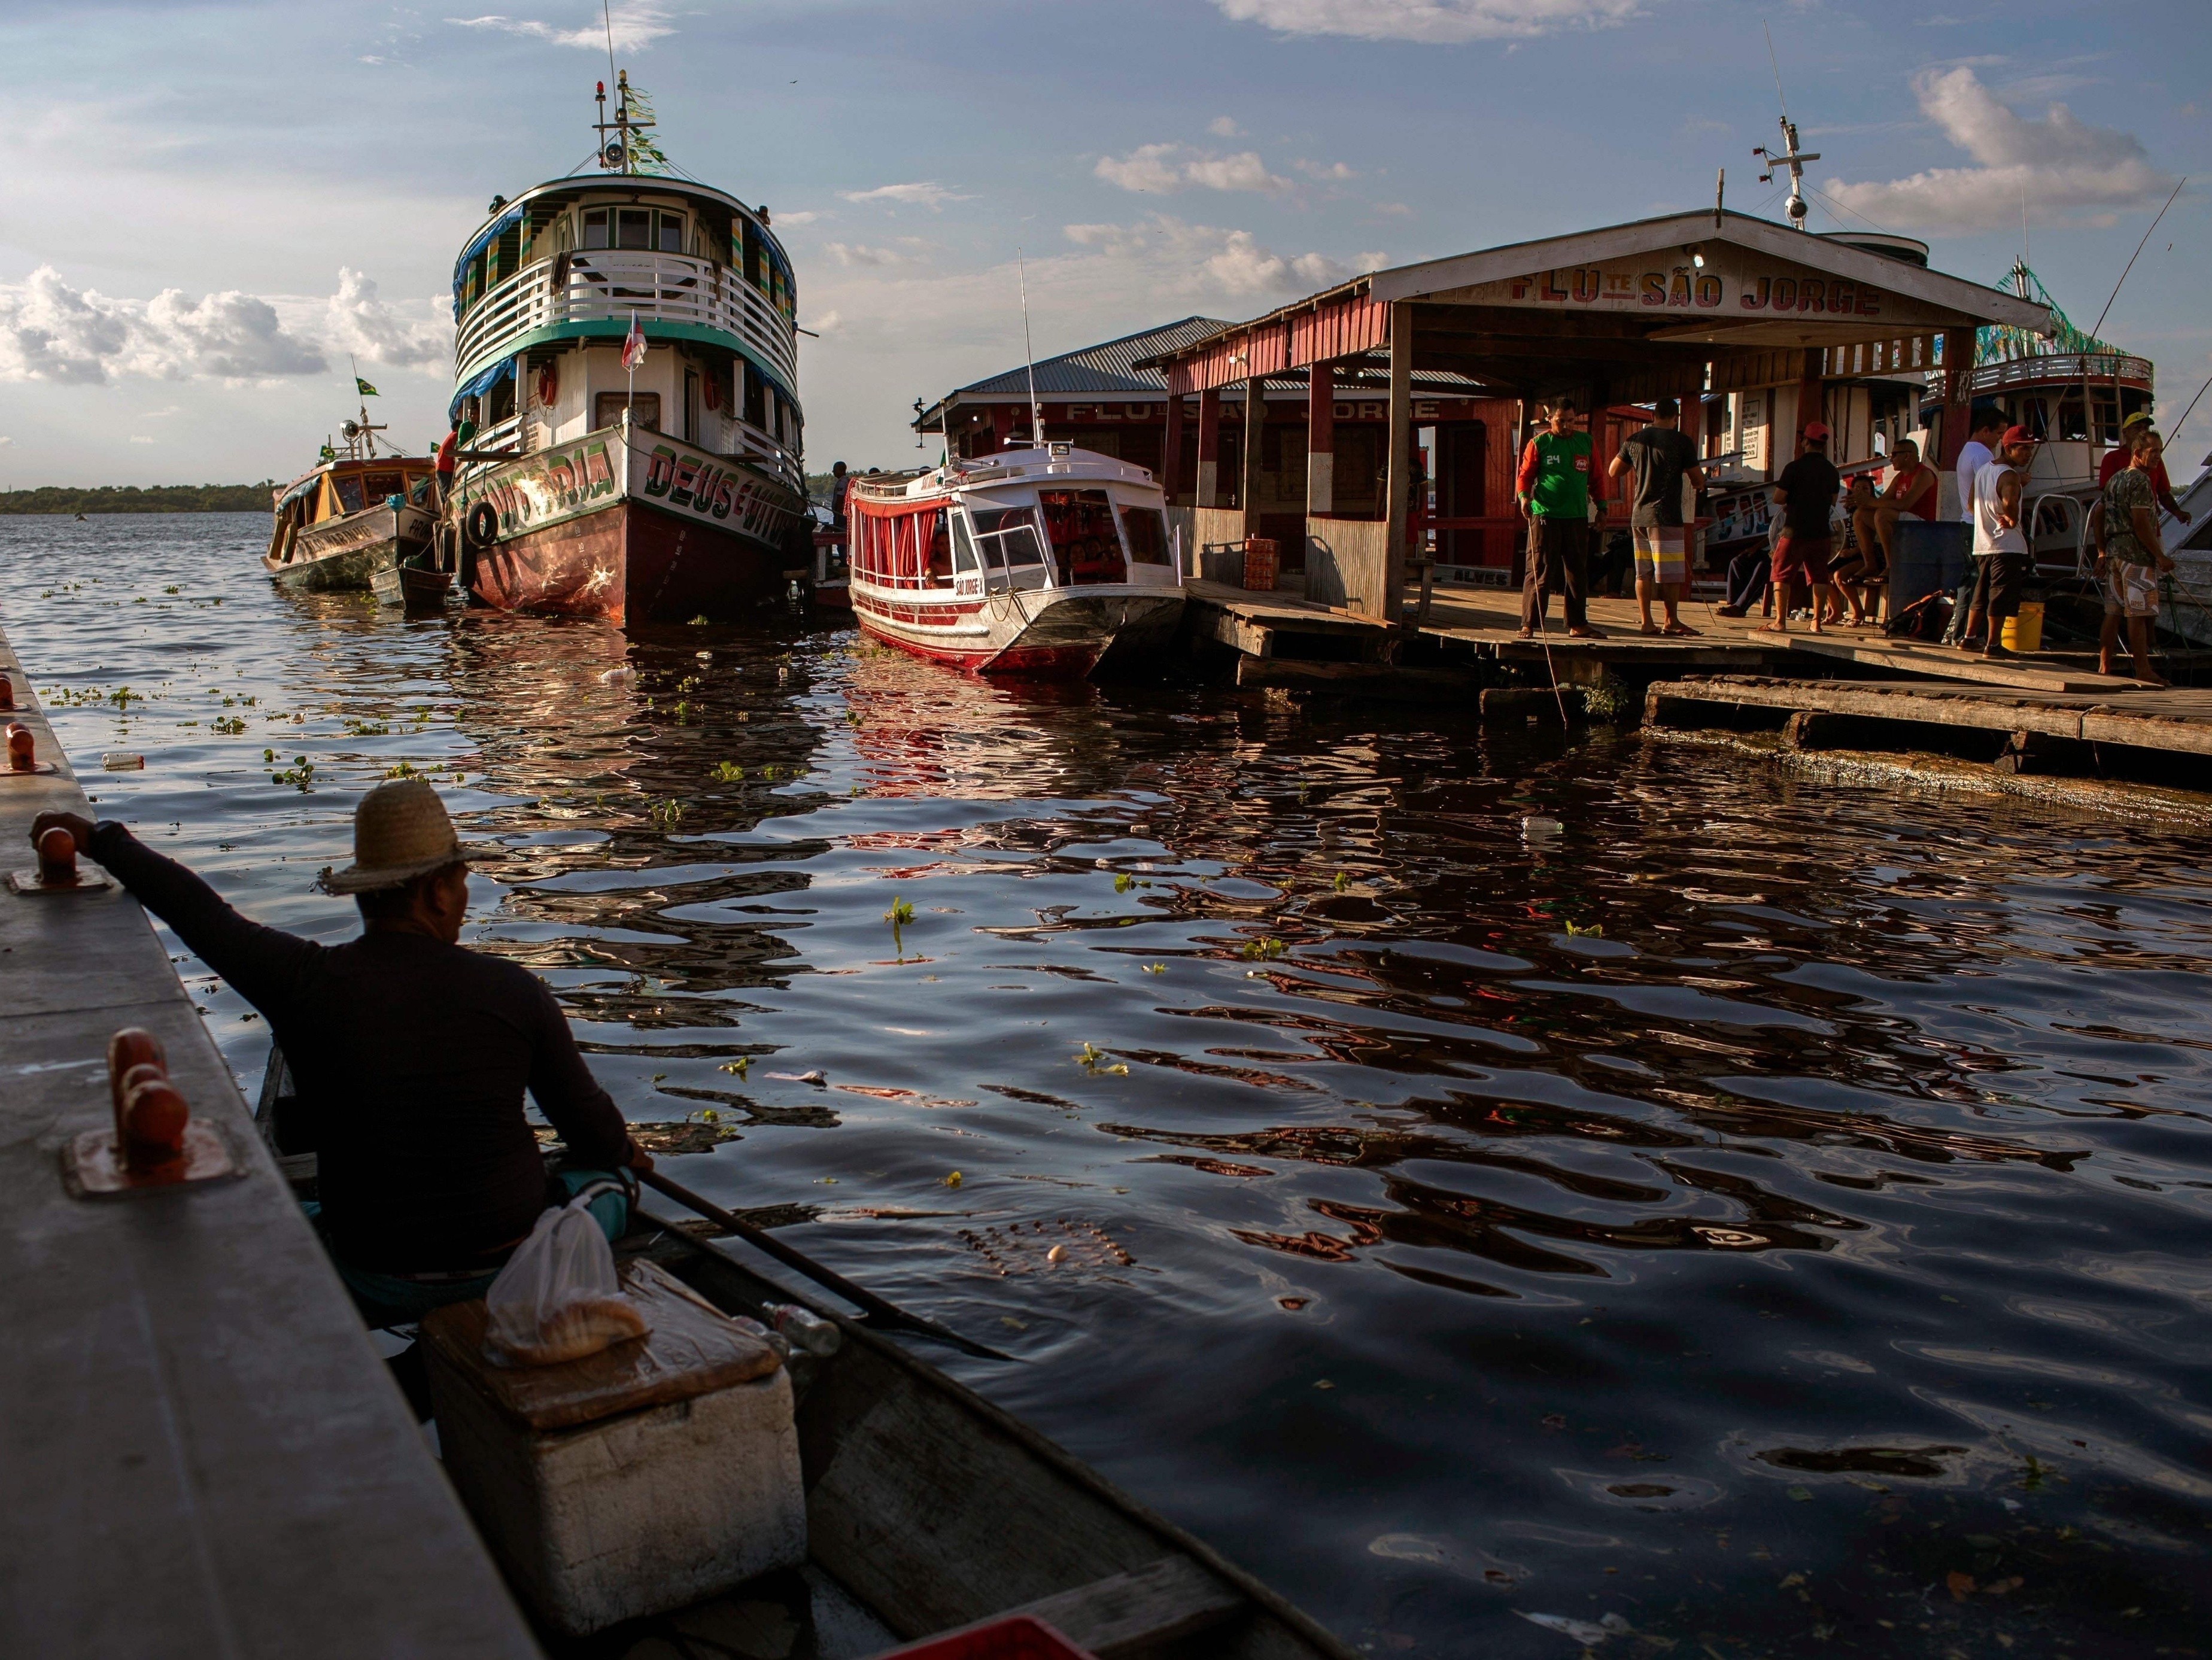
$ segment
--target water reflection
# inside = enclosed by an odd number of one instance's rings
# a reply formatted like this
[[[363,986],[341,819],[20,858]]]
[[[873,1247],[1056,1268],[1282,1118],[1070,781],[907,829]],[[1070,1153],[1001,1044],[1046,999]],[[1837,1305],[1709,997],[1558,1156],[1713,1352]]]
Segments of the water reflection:
[[[481,854],[471,938],[544,974],[633,1118],[666,1128],[684,1182],[731,1205],[779,1208],[810,1251],[1029,1362],[967,1376],[1381,1651],[1563,1654],[1562,1619],[1733,1655],[1814,1639],[1931,1656],[2005,1635],[2130,1653],[2191,1642],[2206,1523],[2207,1154],[2212,1052],[2200,1019],[2208,927],[2201,843],[2030,806],[1826,789],[1701,752],[1285,708],[1194,688],[993,688],[831,633],[639,632],[463,612],[400,626],[333,598],[274,596],[174,526],[131,527],[133,588],[106,593],[112,549],[56,526],[39,555],[88,586],[6,619],[41,685],[112,688],[126,654],[153,700],[61,712],[73,753],[141,746],[150,766],[97,788],[270,921],[340,938],[351,923],[308,879],[343,857],[351,791],[403,765],[439,780]],[[252,1074],[264,1042],[241,1004],[185,963],[234,1066]],[[307,787],[268,781],[304,755]]]

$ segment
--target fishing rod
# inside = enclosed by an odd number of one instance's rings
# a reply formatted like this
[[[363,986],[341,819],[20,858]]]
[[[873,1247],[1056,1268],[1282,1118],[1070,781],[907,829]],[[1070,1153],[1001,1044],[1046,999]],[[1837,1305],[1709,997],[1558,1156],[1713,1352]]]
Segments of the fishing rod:
[[[653,1171],[635,1171],[638,1179],[862,1309],[878,1326],[933,1337],[978,1358],[1010,1361],[1013,1358],[925,1318],[909,1313],[819,1264],[767,1231]]]

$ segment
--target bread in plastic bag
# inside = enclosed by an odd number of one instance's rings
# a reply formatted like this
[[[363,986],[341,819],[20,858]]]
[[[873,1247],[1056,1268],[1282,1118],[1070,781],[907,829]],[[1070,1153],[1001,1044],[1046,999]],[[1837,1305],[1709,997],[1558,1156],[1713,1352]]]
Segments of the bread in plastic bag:
[[[496,1364],[511,1366],[540,1365],[574,1360],[646,1334],[650,1329],[640,1309],[620,1289],[611,1245],[582,1198],[544,1213],[488,1290],[485,1354]]]

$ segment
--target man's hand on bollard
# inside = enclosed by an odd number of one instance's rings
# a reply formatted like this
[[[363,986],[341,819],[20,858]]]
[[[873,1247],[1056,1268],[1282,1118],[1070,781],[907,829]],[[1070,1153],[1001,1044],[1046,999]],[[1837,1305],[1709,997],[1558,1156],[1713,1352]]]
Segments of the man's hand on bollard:
[[[91,850],[90,842],[94,827],[93,820],[81,814],[59,811],[46,811],[35,815],[28,837],[34,846],[46,830],[58,826],[69,830],[74,840],[80,856],[89,856]]]

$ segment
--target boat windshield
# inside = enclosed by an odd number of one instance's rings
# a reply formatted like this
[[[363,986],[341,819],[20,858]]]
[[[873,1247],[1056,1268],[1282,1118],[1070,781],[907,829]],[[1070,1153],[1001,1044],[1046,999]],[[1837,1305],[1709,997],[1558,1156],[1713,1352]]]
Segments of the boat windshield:
[[[331,480],[339,502],[341,512],[348,514],[362,510],[365,504],[362,480],[359,475],[338,475]]]
[[[1118,583],[1126,580],[1127,569],[1109,496],[1103,489],[1040,490],[1039,496],[1060,584],[1067,585]]]
[[[994,589],[1010,586],[1027,587],[1037,586],[1047,561],[1043,543],[1039,537],[1032,509],[1026,508],[969,509],[974,526],[975,550],[983,566],[987,586]]]
[[[1120,511],[1130,560],[1134,564],[1164,566],[1170,562],[1169,540],[1164,513],[1156,508],[1124,506]]]

